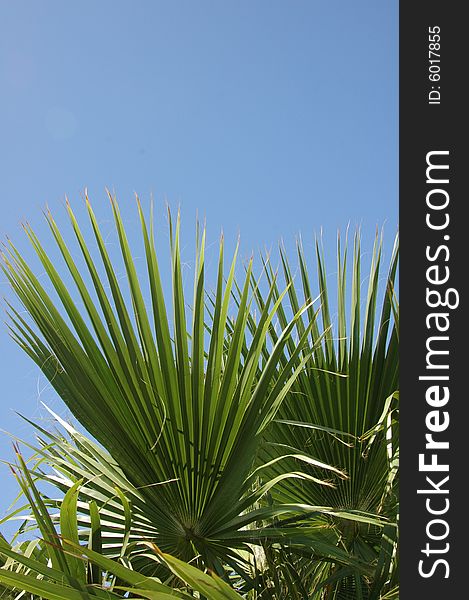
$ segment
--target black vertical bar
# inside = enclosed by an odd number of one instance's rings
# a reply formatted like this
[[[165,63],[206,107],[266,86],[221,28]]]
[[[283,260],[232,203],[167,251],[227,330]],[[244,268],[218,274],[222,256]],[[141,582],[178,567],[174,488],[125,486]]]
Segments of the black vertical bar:
[[[400,212],[402,255],[400,279],[401,319],[401,487],[400,564],[401,600],[417,598],[436,600],[469,597],[465,581],[469,574],[465,540],[469,537],[466,502],[469,485],[468,453],[469,431],[465,407],[469,404],[466,377],[469,372],[467,293],[469,233],[466,217],[469,196],[463,185],[466,174],[468,106],[463,106],[468,70],[467,59],[468,26],[463,17],[465,2],[447,2],[430,0],[423,2],[400,2]]]

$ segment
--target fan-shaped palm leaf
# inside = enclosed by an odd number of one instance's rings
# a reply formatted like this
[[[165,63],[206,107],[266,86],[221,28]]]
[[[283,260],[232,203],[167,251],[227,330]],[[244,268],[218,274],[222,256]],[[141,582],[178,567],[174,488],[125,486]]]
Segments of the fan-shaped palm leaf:
[[[359,234],[355,238],[351,271],[346,249],[338,248],[336,299],[331,298],[324,258],[320,246],[316,245],[317,287],[316,293],[302,246],[298,244],[298,271],[296,275],[282,247],[281,261],[288,292],[277,312],[280,330],[287,324],[289,311],[296,312],[303,301],[310,302],[306,318],[296,321],[297,336],[303,335],[308,324],[311,328],[309,350],[303,347],[303,356],[310,352],[305,368],[300,372],[280,408],[276,420],[266,432],[262,460],[271,459],[269,477],[275,477],[282,469],[291,470],[294,466],[291,458],[286,457],[287,465],[272,461],[273,457],[306,453],[327,464],[343,468],[349,477],[336,479],[334,486],[312,485],[310,481],[283,480],[272,491],[273,501],[329,505],[336,510],[352,509],[387,518],[390,523],[383,528],[333,517],[329,520],[336,530],[342,546],[375,569],[374,575],[363,577],[352,569],[331,565],[325,571],[321,563],[323,586],[317,597],[322,598],[326,589],[328,598],[379,598],[380,593],[397,585],[396,553],[398,506],[397,494],[398,476],[398,306],[394,288],[398,257],[396,244],[385,281],[380,283],[381,243],[377,238],[372,255],[366,295],[362,300],[362,259]],[[268,285],[277,286],[270,262],[264,261]],[[259,311],[265,306],[265,298],[259,285],[255,291]],[[303,463],[303,469],[312,477],[320,475],[317,466]],[[269,332],[273,344],[278,339],[275,327],[271,324]],[[380,292],[383,299],[378,305]],[[277,288],[274,297],[280,296]]]
[[[92,285],[89,289],[53,217],[47,212],[47,221],[84,309],[83,313],[55,264],[29,226],[24,227],[63,309],[58,308],[52,297],[11,242],[3,255],[5,273],[30,317],[29,321],[10,305],[11,334],[41,369],[77,419],[108,450],[132,487],[137,489],[145,520],[155,531],[159,548],[187,560],[200,555],[205,564],[222,573],[222,560],[233,565],[239,558],[232,548],[245,547],[245,542],[258,542],[262,533],[245,530],[246,526],[278,514],[305,512],[304,506],[260,507],[251,514],[245,514],[273,484],[289,477],[307,479],[309,474],[284,472],[255,486],[258,475],[251,470],[262,435],[309,357],[307,352],[300,357],[310,329],[308,325],[296,343],[290,337],[305,308],[299,308],[272,344],[267,332],[287,290],[280,293],[274,277],[255,326],[248,327],[251,286],[255,284],[250,263],[243,281],[236,313],[229,318],[228,313],[235,273],[236,251],[225,283],[223,265],[223,240],[220,245],[216,291],[211,322],[207,322],[205,307],[204,264],[205,231],[197,239],[192,316],[192,327],[188,328],[179,246],[180,218],[171,230],[172,275],[172,316],[167,311],[154,243],[153,220],[149,228],[139,204],[139,211],[150,293],[148,309],[115,198],[110,198],[131,301],[129,307],[89,201],[87,208],[109,293],[70,205],[67,212]],[[279,534],[273,530],[263,533],[277,539]],[[331,544],[331,553],[341,554]]]

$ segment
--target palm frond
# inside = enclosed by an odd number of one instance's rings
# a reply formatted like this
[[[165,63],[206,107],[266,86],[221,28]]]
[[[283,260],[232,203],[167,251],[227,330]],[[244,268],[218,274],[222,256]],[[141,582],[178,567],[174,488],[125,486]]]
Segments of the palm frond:
[[[337,511],[357,510],[388,522],[384,528],[365,523],[367,518],[353,522],[332,516],[329,522],[335,529],[343,547],[359,560],[375,565],[376,573],[371,577],[332,566],[323,573],[329,589],[337,591],[342,584],[337,574],[342,573],[354,590],[351,594],[370,592],[374,580],[373,594],[382,593],[396,569],[398,503],[397,499],[399,446],[398,437],[398,305],[394,285],[398,262],[397,239],[391,258],[385,283],[381,282],[382,244],[377,237],[371,256],[366,293],[363,299],[361,236],[356,234],[351,261],[347,258],[347,243],[343,249],[338,238],[336,296],[332,298],[323,251],[316,243],[316,287],[311,276],[302,244],[298,243],[298,266],[296,275],[282,246],[280,250],[281,264],[287,290],[286,301],[277,310],[280,331],[287,324],[289,311],[294,313],[303,302],[309,302],[308,312],[295,323],[295,335],[300,338],[309,326],[308,342],[302,346],[303,356],[309,354],[304,369],[299,373],[265,436],[259,460],[271,470],[267,478],[274,478],[283,471],[298,468],[298,454],[307,455],[322,463],[340,468],[348,476],[340,477],[332,471],[334,485],[315,485],[314,476],[323,479],[324,472],[311,461],[301,461],[301,470],[312,477],[303,480],[287,479],[281,481],[271,492],[274,502],[331,506]],[[264,260],[267,286],[275,286],[274,298],[279,298],[278,280],[269,261]],[[254,291],[257,305],[260,311],[265,303],[265,294],[258,285]],[[269,334],[274,343],[279,335],[271,324]],[[279,459],[283,455],[286,464]]]
[[[287,290],[279,291],[274,279],[256,326],[248,325],[251,304],[252,260],[247,268],[235,313],[228,316],[236,265],[236,251],[225,283],[222,239],[220,247],[213,321],[206,322],[204,274],[205,232],[198,236],[195,263],[192,324],[189,328],[181,265],[179,214],[173,226],[171,219],[172,295],[171,315],[166,306],[155,247],[153,223],[149,226],[138,203],[150,295],[147,303],[115,198],[109,196],[127,281],[126,291],[119,280],[89,200],[87,209],[101,266],[107,280],[107,292],[90,247],[71,208],[67,206],[72,228],[91,282],[89,289],[59,228],[49,211],[46,218],[64,262],[61,267],[54,263],[30,226],[24,228],[43,266],[51,291],[40,281],[11,242],[3,256],[3,270],[30,318],[25,318],[11,305],[9,309],[11,335],[39,366],[76,418],[107,449],[139,496],[147,520],[156,531],[159,548],[188,560],[200,554],[207,565],[217,570],[228,551],[220,533],[262,495],[263,489],[253,490],[250,473],[263,434],[307,360],[307,355],[301,356],[306,335],[292,344],[291,334],[307,307],[299,307],[275,342],[268,342],[268,331]],[[75,292],[66,284],[60,268],[74,281]],[[270,352],[259,375],[259,366],[267,344]],[[52,290],[60,302],[52,301]]]

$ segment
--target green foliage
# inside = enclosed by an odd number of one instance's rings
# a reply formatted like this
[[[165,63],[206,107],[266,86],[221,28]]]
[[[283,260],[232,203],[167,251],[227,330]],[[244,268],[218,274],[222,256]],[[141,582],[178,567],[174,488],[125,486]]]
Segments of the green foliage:
[[[354,556],[372,566],[373,574],[361,574],[356,570],[330,563],[327,567],[319,560],[318,568],[329,598],[379,598],[381,594],[397,586],[398,464],[399,451],[398,424],[398,306],[394,288],[398,257],[397,241],[391,259],[382,304],[378,305],[381,257],[381,244],[377,238],[371,257],[366,294],[362,297],[362,258],[359,235],[354,240],[351,275],[348,274],[347,243],[344,250],[338,244],[336,298],[331,298],[321,246],[316,245],[317,283],[317,297],[321,318],[313,303],[308,310],[307,318],[296,322],[297,335],[301,336],[308,323],[314,323],[308,345],[302,352],[311,354],[311,358],[295,380],[266,436],[264,461],[276,456],[286,456],[287,463],[271,462],[272,478],[283,469],[294,468],[290,462],[298,447],[327,464],[339,466],[349,475],[336,480],[331,486],[320,486],[307,481],[284,480],[271,491],[274,502],[290,502],[328,505],[336,510],[362,511],[385,519],[385,527],[377,527],[363,519],[355,521],[332,517],[327,520],[337,533],[340,545]],[[281,248],[281,262],[288,293],[277,313],[281,330],[287,322],[287,303],[294,312],[299,305],[301,297],[310,301],[316,296],[303,249],[298,244],[298,273],[296,280],[285,252]],[[302,467],[309,475],[318,477],[321,473],[315,464]],[[276,286],[272,268],[265,262],[268,284]],[[259,308],[266,302],[257,288],[256,297]],[[269,332],[273,341],[277,339],[276,329],[272,326]],[[331,316],[332,303],[336,314],[334,321]],[[280,296],[277,288],[273,297]]]
[[[1,540],[0,584],[47,599],[129,594],[151,600],[170,596],[212,598],[244,598],[376,599],[393,596],[397,589],[398,462],[398,304],[394,289],[398,250],[391,259],[383,300],[379,306],[381,246],[377,239],[372,256],[366,296],[363,301],[360,240],[356,235],[350,276],[346,249],[338,248],[337,299],[331,299],[323,254],[317,245],[317,294],[300,244],[297,277],[282,248],[280,277],[265,258],[262,277],[254,277],[251,259],[242,278],[236,273],[237,249],[226,274],[224,268],[224,244],[220,241],[215,294],[207,294],[205,283],[205,231],[197,230],[192,306],[189,314],[183,282],[180,249],[180,221],[169,218],[172,273],[171,310],[167,308],[155,246],[152,215],[148,223],[138,203],[147,275],[146,288],[137,270],[115,198],[110,198],[127,284],[122,285],[88,200],[87,208],[100,266],[69,205],[67,209],[86,276],[50,213],[45,216],[64,262],[61,268],[54,262],[29,226],[24,227],[50,283],[38,279],[11,241],[3,255],[3,270],[30,318],[8,304],[11,335],[41,369],[77,419],[99,443],[92,440],[53,414],[62,431],[54,433],[38,426],[33,461],[27,466],[18,449],[14,471],[27,504],[9,517],[25,519],[11,545]],[[33,542],[18,541],[37,526],[42,536]],[[43,481],[56,487],[56,498],[39,491]]]
[[[165,600],[171,598],[193,598],[192,594],[173,586],[166,585],[154,577],[150,578],[102,555],[89,547],[79,545],[77,535],[78,530],[77,499],[79,485],[75,484],[68,491],[61,504],[60,515],[61,536],[58,534],[47,514],[46,506],[40,496],[22,456],[18,453],[18,470],[14,472],[25,495],[35,498],[34,506],[46,519],[38,522],[43,538],[36,544],[21,544],[15,549],[1,536],[0,541],[0,556],[2,560],[0,571],[0,584],[13,591],[28,592],[31,596],[52,600],[86,600],[92,598],[99,598],[111,600],[122,598],[123,593],[130,593],[133,597],[151,600]],[[152,544],[154,560],[166,566],[178,579],[180,586],[189,585],[190,589],[214,600],[242,598],[229,585],[214,574],[205,574],[195,567],[163,553]],[[91,522],[90,539],[94,532],[94,526]],[[93,573],[99,574],[95,580]]]

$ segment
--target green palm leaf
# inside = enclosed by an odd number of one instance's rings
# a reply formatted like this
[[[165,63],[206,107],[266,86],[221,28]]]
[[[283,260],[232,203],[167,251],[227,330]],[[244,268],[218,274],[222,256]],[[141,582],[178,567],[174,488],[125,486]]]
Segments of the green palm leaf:
[[[180,219],[171,230],[172,280],[172,315],[167,311],[155,248],[153,225],[148,225],[139,204],[139,211],[150,295],[146,303],[117,203],[110,197],[121,254],[126,271],[128,290],[122,288],[89,201],[87,208],[100,261],[107,280],[107,292],[92,252],[69,205],[68,215],[92,285],[89,289],[58,226],[49,212],[46,219],[63,259],[62,268],[53,262],[29,225],[24,227],[49,280],[49,286],[59,299],[59,306],[11,242],[4,254],[4,272],[31,319],[26,319],[14,307],[9,308],[11,335],[36,362],[77,419],[108,450],[138,497],[138,509],[153,529],[159,548],[187,560],[200,554],[207,565],[221,572],[221,562],[230,552],[220,532],[226,533],[226,526],[253,505],[265,491],[253,489],[252,468],[261,438],[308,358],[307,352],[300,358],[308,332],[295,343],[290,337],[306,308],[299,307],[272,345],[267,335],[287,289],[279,293],[275,277],[255,327],[250,322],[252,263],[248,267],[242,284],[236,313],[228,317],[236,264],[236,251],[225,283],[222,239],[220,250],[213,321],[209,321],[205,310],[204,256],[205,232],[198,236],[194,282],[192,326],[188,332],[179,243]],[[73,280],[80,304],[59,270],[64,269]],[[266,347],[270,347],[268,359],[264,359]]]
[[[332,515],[329,522],[336,531],[343,547],[359,560],[375,566],[375,574],[364,576],[353,569],[342,569],[333,565],[323,571],[318,599],[327,589],[327,598],[360,597],[379,598],[379,594],[395,585],[398,506],[397,501],[398,471],[398,307],[394,286],[398,261],[397,241],[392,255],[384,286],[381,282],[382,243],[377,238],[371,257],[365,299],[362,298],[362,260],[360,238],[357,234],[351,262],[347,257],[347,249],[338,244],[336,298],[331,297],[324,257],[320,245],[316,244],[317,283],[315,288],[302,246],[298,244],[298,266],[296,276],[283,248],[280,252],[283,275],[288,288],[287,299],[279,308],[277,313],[281,330],[288,322],[288,311],[296,311],[303,301],[312,302],[306,317],[295,322],[296,335],[301,336],[308,325],[311,330],[307,347],[303,346],[302,353],[311,355],[289,391],[266,435],[260,461],[269,465],[268,479],[299,467],[296,454],[305,454],[317,460],[344,470],[349,477],[334,478],[332,486],[316,485],[313,479],[324,475],[312,462],[301,461],[301,470],[311,476],[311,480],[284,479],[270,491],[274,502],[331,506],[336,512],[357,510],[367,514],[371,519],[360,518],[353,524],[348,513],[346,520]],[[266,259],[264,263],[268,286],[276,287],[274,298],[281,294],[271,264]],[[257,305],[260,311],[265,303],[265,294],[258,285],[255,291]],[[370,525],[373,515],[389,523],[383,528]],[[273,343],[279,336],[272,325],[269,331]]]

